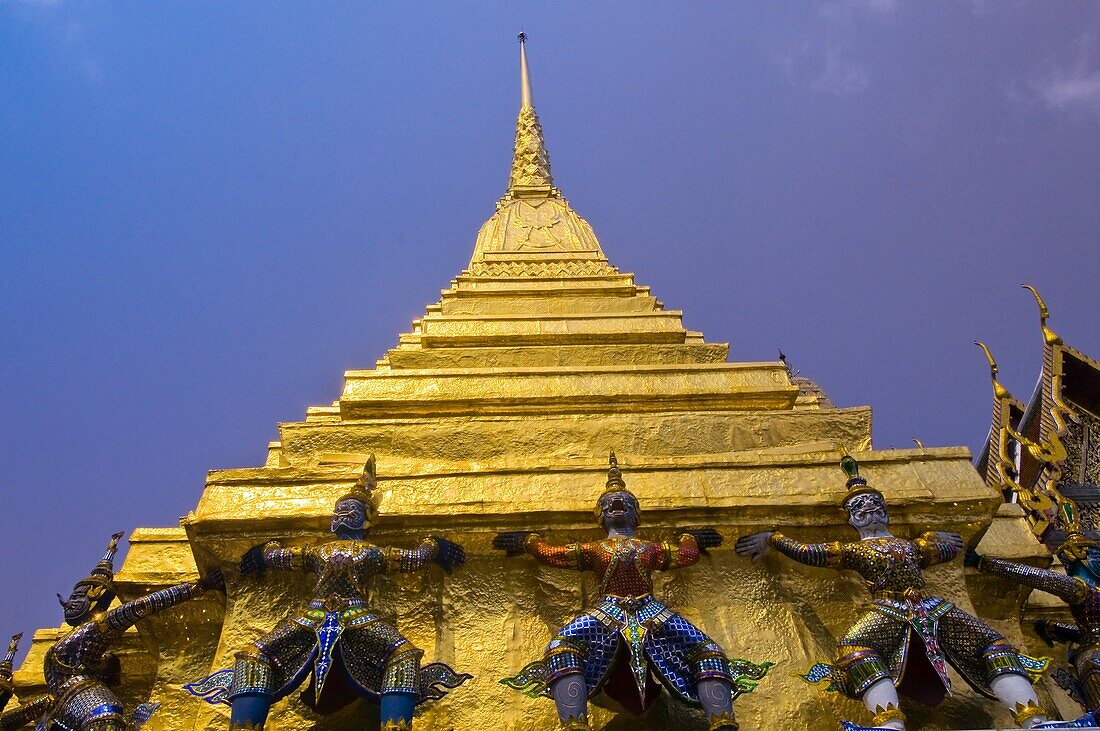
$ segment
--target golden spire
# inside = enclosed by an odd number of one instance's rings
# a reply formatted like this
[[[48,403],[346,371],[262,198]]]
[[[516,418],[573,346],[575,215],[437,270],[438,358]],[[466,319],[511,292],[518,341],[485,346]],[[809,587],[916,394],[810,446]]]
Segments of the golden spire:
[[[521,97],[521,108],[518,116],[514,149],[514,157],[509,182],[508,197],[546,196],[555,194],[548,155],[545,147],[541,126],[533,105],[527,59],[525,47],[526,34],[521,32],[518,37],[520,42]]]
[[[574,211],[554,185],[540,122],[534,108],[526,49],[526,34],[520,33],[521,104],[516,127],[514,154],[507,190],[497,203],[495,212],[479,231],[469,270],[472,275],[493,277],[512,276],[598,276],[616,274],[617,270],[610,266],[590,225]]]
[[[520,42],[520,58],[521,80],[521,109],[526,108],[533,108],[532,96],[527,58],[525,48],[526,34],[521,31],[518,37]]]

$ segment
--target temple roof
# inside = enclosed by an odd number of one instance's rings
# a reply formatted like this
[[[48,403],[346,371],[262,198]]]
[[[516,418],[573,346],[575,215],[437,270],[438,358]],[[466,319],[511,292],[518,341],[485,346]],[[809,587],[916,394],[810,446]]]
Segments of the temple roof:
[[[998,366],[988,348],[980,342],[990,364],[994,399],[994,406],[989,435],[977,461],[977,467],[989,486],[1000,488],[1008,499],[1016,500],[1027,506],[1030,501],[1029,519],[1037,535],[1045,535],[1050,521],[1055,519],[1055,503],[1064,498],[1075,503],[1089,493],[1088,453],[1094,449],[1085,419],[1091,413],[1094,420],[1100,415],[1100,363],[1069,346],[1048,325],[1049,309],[1035,287],[1024,285],[1032,293],[1038,306],[1043,344],[1043,363],[1037,383],[1026,404],[1016,399],[997,379]],[[1096,503],[1100,494],[1089,499]]]

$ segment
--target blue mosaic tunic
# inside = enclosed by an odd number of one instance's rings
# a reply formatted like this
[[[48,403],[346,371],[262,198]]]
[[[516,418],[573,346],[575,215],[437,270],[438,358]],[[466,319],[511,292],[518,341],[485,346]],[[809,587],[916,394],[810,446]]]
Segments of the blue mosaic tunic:
[[[531,535],[525,549],[542,562],[555,567],[595,571],[602,595],[595,605],[565,625],[550,642],[543,658],[527,665],[515,676],[500,682],[531,695],[551,695],[550,685],[563,676],[579,673],[583,675],[589,699],[606,692],[627,709],[642,711],[655,699],[653,677],[680,701],[699,706],[698,682],[708,679],[724,680],[732,686],[734,697],[752,690],[772,664],[728,658],[722,648],[683,617],[652,596],[652,571],[685,567],[698,561],[700,552],[691,535],[682,536],[678,543],[659,543],[627,538],[611,538],[596,542],[558,546]],[[615,670],[625,670],[632,683],[616,683]]]
[[[303,701],[321,713],[331,712],[362,695],[377,703],[383,693],[407,693],[415,696],[418,702],[437,699],[472,676],[460,674],[444,663],[420,664],[423,651],[413,646],[391,625],[367,609],[367,590],[370,579],[380,573],[417,571],[428,566],[436,556],[438,544],[428,538],[415,550],[375,546],[362,540],[333,540],[317,546],[287,549],[272,541],[263,552],[264,565],[269,568],[304,571],[318,575],[311,602],[304,613],[281,621],[271,632],[253,643],[253,650],[237,654],[235,668],[219,671],[184,688],[211,703],[229,703],[238,695],[261,694],[278,701],[311,677],[311,693],[303,693]],[[325,696],[335,677],[338,689]]]

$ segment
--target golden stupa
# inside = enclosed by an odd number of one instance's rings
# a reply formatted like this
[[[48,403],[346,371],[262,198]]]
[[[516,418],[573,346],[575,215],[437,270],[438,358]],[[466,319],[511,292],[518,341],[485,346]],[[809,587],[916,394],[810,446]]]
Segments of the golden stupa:
[[[378,580],[372,600],[419,648],[476,677],[416,717],[421,729],[557,729],[552,701],[526,697],[497,683],[539,655],[554,630],[581,608],[594,591],[590,577],[505,559],[489,545],[496,531],[534,527],[558,542],[598,536],[591,509],[603,485],[608,449],[614,449],[643,508],[641,535],[661,536],[678,527],[715,526],[728,542],[695,568],[662,577],[656,592],[736,656],[778,663],[759,688],[736,704],[743,729],[834,729],[840,715],[867,722],[861,705],[828,696],[790,675],[816,660],[831,658],[836,636],[855,618],[866,593],[858,580],[769,558],[757,565],[738,558],[731,548],[736,535],[779,526],[802,540],[834,540],[850,534],[838,502],[845,492],[837,449],[847,449],[890,500],[896,533],[910,537],[930,528],[959,531],[968,539],[990,524],[1002,496],[978,476],[964,447],[872,450],[870,407],[836,408],[813,382],[793,377],[783,362],[727,362],[728,344],[706,342],[629,274],[611,266],[591,227],[555,188],[521,43],[522,97],[508,189],[478,234],[469,265],[372,369],[346,371],[342,394],[332,405],[309,407],[303,421],[282,423],[263,466],[210,471],[199,502],[177,527],[135,529],[118,581],[123,599],[196,577],[197,566],[220,565],[227,575],[227,599],[215,593],[143,621],[122,652],[124,683],[120,696],[128,706],[147,698],[162,705],[147,727],[157,731],[228,728],[228,707],[207,705],[181,688],[218,668],[309,597],[306,576],[242,577],[233,569],[244,550],[275,537],[289,544],[325,538],[334,501],[355,481],[368,454],[377,454],[382,513],[369,540],[406,546],[433,532],[464,544],[470,561],[451,576],[435,571]],[[1006,724],[1010,716],[956,682],[957,693],[935,712],[912,708],[914,729],[983,728]],[[329,717],[315,716],[294,695],[273,707],[268,731],[376,728],[377,716],[361,701]],[[705,728],[701,714],[663,700],[641,719],[592,708],[596,729]],[[16,679],[22,699],[42,691],[41,658],[59,629],[40,630]],[[973,612],[960,561],[928,571],[933,587]],[[1011,639],[1021,640],[1015,600],[1002,597],[976,607]],[[996,519],[995,542],[1035,546],[1025,521],[1010,511]],[[862,357],[860,367],[889,367]]]

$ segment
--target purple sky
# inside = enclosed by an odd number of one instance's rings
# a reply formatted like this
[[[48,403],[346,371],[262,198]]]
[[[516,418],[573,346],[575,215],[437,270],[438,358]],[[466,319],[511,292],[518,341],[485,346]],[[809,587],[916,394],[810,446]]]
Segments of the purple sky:
[[[967,2],[668,3],[638,11],[625,4],[457,4],[85,3],[0,1],[0,441],[4,448],[0,633],[58,623],[56,599],[91,568],[112,530],[173,524],[198,502],[206,469],[260,464],[278,421],[299,420],[306,406],[336,399],[344,369],[369,367],[468,261],[476,232],[506,184],[518,97],[516,31],[527,30],[535,95],[559,188],[594,227],[608,255],[712,341],[730,341],[733,360],[771,360],[782,346],[796,369],[820,382],[837,404],[874,406],[876,446],[982,444],[991,402],[985,363],[971,340],[985,338],[1002,362],[1003,382],[1026,399],[1041,363],[1035,306],[1020,282],[1039,285],[1053,311],[1052,325],[1072,344],[1100,356],[1100,331],[1094,323],[1100,274],[1100,3]]]

